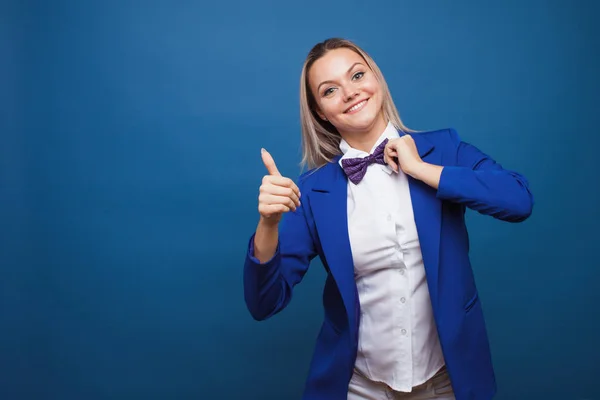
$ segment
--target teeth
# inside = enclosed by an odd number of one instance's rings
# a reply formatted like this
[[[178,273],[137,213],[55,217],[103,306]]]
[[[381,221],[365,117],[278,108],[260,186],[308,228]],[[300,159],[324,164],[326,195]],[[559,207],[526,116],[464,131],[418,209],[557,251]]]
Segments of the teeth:
[[[361,108],[365,105],[366,101],[367,100],[365,100],[350,108],[347,112],[352,112],[357,110]]]

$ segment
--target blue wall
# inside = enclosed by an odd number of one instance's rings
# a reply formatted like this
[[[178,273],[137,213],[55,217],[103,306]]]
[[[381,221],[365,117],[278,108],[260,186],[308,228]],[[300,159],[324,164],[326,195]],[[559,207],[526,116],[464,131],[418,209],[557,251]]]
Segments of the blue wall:
[[[266,146],[285,175],[297,177],[299,157],[298,84],[302,61],[313,44],[331,36],[348,37],[367,49],[383,69],[404,122],[418,130],[455,127],[463,138],[529,178],[537,201],[532,218],[514,226],[469,212],[473,262],[488,322],[500,391],[497,399],[597,399],[598,343],[599,264],[597,256],[600,195],[598,189],[600,31],[596,17],[600,8],[594,1],[541,1],[351,2],[338,0],[293,2],[94,1],[2,1],[0,17],[0,399],[299,399],[321,316],[322,267],[316,262],[296,291],[292,305],[275,319],[257,324],[244,308],[241,280],[246,243],[257,222],[257,190],[264,172],[259,149]]]

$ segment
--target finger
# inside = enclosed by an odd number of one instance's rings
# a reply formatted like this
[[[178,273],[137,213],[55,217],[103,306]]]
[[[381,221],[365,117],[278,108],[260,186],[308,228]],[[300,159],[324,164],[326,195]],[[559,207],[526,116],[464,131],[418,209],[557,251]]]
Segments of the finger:
[[[262,193],[259,197],[259,203],[267,205],[283,204],[284,205],[295,211],[296,209],[296,205],[290,197],[274,195],[266,193]]]
[[[389,166],[396,172],[398,172],[398,163],[396,162],[398,155],[397,151],[389,146],[384,154],[384,159],[386,163]]]
[[[297,193],[293,188],[282,186],[275,185],[268,182],[260,186],[260,193],[281,196],[290,198],[298,207],[300,204],[300,200]]]
[[[385,153],[395,152],[397,151],[398,143],[394,142],[390,142],[392,143],[388,143],[385,148]]]
[[[270,175],[278,176],[282,176],[281,175],[277,168],[274,160],[268,151],[266,151],[263,147],[261,150],[261,156],[264,164],[266,168]]]
[[[262,193],[281,196],[287,197],[291,199],[297,207],[300,206],[300,201],[298,196],[296,192],[292,188],[280,186],[272,185],[262,185],[260,189]]]
[[[282,204],[275,204],[271,205],[265,204],[261,204],[258,209],[260,214],[266,217],[273,216],[273,215],[288,212],[290,211],[290,208]]]
[[[263,178],[263,183],[267,182],[275,185],[283,187],[290,188],[294,191],[298,198],[300,198],[301,194],[299,189],[295,183],[290,179],[286,177],[278,176],[267,176]]]
[[[390,157],[387,158],[387,163],[389,167],[396,172],[398,172],[398,165],[395,160],[394,158]]]

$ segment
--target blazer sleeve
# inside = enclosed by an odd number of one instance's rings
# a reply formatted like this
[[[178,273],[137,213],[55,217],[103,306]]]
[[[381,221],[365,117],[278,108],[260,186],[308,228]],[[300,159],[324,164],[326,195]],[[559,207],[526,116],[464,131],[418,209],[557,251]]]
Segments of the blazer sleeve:
[[[308,225],[305,206],[309,201],[301,201],[301,206],[297,208],[295,212],[287,212],[283,217],[279,227],[279,241],[273,258],[262,265],[254,255],[254,233],[251,237],[246,255],[243,274],[244,294],[246,305],[253,318],[257,320],[264,320],[276,314],[285,308],[290,302],[294,286],[301,281],[308,269],[310,262],[316,255],[315,244]],[[301,193],[306,193],[303,188],[299,186]]]
[[[485,215],[489,215],[500,220],[512,222],[521,222],[528,218],[531,214],[534,202],[528,183],[525,177],[516,172],[505,169],[493,159],[475,147],[462,141],[455,130],[449,129],[450,137],[455,156],[455,164],[443,167],[436,197],[462,204]]]

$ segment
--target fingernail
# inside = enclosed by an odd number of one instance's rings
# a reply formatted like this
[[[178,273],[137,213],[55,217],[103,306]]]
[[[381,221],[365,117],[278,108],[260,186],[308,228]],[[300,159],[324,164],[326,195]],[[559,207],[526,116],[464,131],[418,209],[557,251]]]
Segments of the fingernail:
[[[265,152],[265,149],[263,148],[261,148],[261,154]]]

